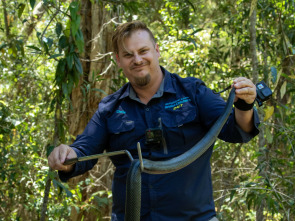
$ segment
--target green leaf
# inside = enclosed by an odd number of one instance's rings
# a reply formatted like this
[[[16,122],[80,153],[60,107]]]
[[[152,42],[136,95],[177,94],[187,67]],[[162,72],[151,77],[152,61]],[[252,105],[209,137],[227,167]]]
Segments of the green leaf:
[[[56,25],[55,31],[58,37],[59,37],[62,31],[62,24],[58,22]]]
[[[18,18],[20,18],[25,8],[25,4],[21,3],[20,5],[19,3],[18,10]]]
[[[77,32],[75,37],[76,43],[76,45],[79,51],[79,53],[83,53],[84,49],[84,41],[83,34],[80,28],[79,28]]]
[[[52,48],[53,43],[53,39],[51,38],[46,38],[46,42],[50,50],[51,46]]]
[[[54,185],[57,186],[58,186],[65,191],[68,197],[72,197],[72,193],[60,182],[55,179],[52,180]]]
[[[277,69],[275,67],[271,67],[272,81],[274,84],[277,80]]]
[[[60,49],[63,49],[67,47],[68,45],[68,40],[66,36],[62,35],[59,40],[58,45]]]
[[[285,81],[281,87],[280,92],[281,100],[283,98],[286,93],[287,83],[287,81]]]
[[[30,0],[30,4],[32,9],[34,9],[35,3],[37,1],[33,0]]]
[[[63,143],[65,139],[64,123],[63,125],[63,123],[60,119],[57,124],[58,132],[59,137],[61,142]]]
[[[55,55],[51,55],[48,59],[51,59],[56,58],[64,55],[62,54],[53,54]]]
[[[193,35],[199,32],[205,30],[202,28],[200,28],[196,30],[192,33],[189,35]]]
[[[54,147],[53,145],[48,145],[50,146],[47,146],[46,153],[47,159],[48,157],[52,151],[53,151]]]
[[[108,95],[104,90],[96,88],[94,88],[90,90],[95,91],[103,93],[104,95]]]
[[[72,21],[75,21],[77,19],[77,15],[79,8],[79,2],[75,1],[71,3],[69,7]]]
[[[30,46],[25,46],[32,49],[33,49],[37,51],[41,52],[43,51],[39,48],[33,45],[28,45]]]
[[[78,85],[81,74],[75,69],[77,68],[75,68],[72,73],[74,74],[72,75],[73,77],[74,82],[77,87]]]
[[[58,85],[62,84],[60,83],[64,81],[65,69],[65,65],[66,63],[64,59],[60,59],[62,60],[59,60],[56,70],[56,81]]]
[[[66,58],[68,68],[71,69],[73,68],[73,55],[71,52]]]
[[[43,44],[42,44],[46,54],[50,53],[49,52],[49,48],[47,43],[43,41]]]
[[[80,15],[79,17],[78,15],[76,20],[72,20],[71,22],[71,26],[72,36],[75,36],[80,26],[81,19]]]
[[[83,96],[83,97],[87,97],[86,96],[85,88],[82,86],[80,86]]]
[[[273,136],[270,131],[268,127],[266,127],[265,130],[266,139],[269,144],[272,144],[273,140]]]
[[[77,54],[75,52],[74,57],[74,61],[76,69],[78,72],[78,73],[83,74],[83,70],[82,65],[79,58]]]
[[[68,84],[67,83],[68,90],[69,95],[72,91],[74,86],[74,80],[72,76],[70,74]]]
[[[67,83],[66,82],[62,82],[62,89],[63,93],[65,96],[66,97],[69,95]]]
[[[0,46],[0,50],[1,50],[7,46],[8,46],[8,44],[2,43]]]

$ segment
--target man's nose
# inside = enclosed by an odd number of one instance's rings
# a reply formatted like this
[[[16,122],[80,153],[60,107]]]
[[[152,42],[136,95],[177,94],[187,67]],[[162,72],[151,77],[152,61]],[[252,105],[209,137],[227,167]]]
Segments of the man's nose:
[[[143,60],[141,56],[139,55],[134,55],[134,63],[137,64],[141,64]]]

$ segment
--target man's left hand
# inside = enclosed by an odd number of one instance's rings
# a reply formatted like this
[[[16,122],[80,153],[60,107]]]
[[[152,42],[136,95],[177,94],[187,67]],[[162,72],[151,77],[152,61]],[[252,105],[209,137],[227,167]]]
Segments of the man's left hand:
[[[236,90],[235,91],[236,96],[235,97],[235,103],[238,99],[239,98],[245,101],[246,103],[251,104],[255,101],[256,95],[256,87],[251,80],[248,79],[244,77],[240,77],[233,80],[233,88],[234,86]]]

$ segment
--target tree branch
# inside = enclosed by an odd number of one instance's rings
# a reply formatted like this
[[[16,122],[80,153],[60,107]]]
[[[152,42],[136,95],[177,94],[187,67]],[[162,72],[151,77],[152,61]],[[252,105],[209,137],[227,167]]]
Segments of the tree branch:
[[[5,27],[7,40],[9,40],[10,32],[8,21],[7,14],[6,0],[2,0],[4,13],[4,17]]]
[[[256,24],[257,12],[256,7],[255,7],[252,12],[250,16],[250,48],[252,60],[253,78],[254,83],[257,83],[258,81],[258,62],[256,48],[257,47],[256,42]]]

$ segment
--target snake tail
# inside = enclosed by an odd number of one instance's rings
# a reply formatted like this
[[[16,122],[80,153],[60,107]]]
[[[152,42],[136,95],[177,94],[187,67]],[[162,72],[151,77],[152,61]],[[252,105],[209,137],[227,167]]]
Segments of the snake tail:
[[[140,217],[141,199],[141,178],[140,161],[136,159],[132,161],[127,175],[127,179],[126,186],[127,184],[126,193],[125,216],[125,221],[140,221]]]

